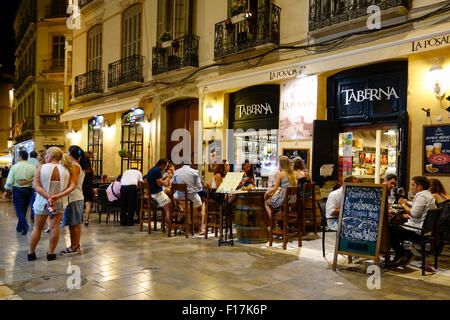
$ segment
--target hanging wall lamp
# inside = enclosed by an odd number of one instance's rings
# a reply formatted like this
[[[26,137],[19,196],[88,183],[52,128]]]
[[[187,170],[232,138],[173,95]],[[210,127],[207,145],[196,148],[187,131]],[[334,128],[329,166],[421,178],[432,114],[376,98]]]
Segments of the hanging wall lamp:
[[[440,58],[435,58],[433,66],[430,69],[428,75],[430,84],[432,87],[437,98],[440,99],[444,96],[445,82],[446,78],[445,71],[441,64],[440,64],[443,60],[443,58],[439,57]]]

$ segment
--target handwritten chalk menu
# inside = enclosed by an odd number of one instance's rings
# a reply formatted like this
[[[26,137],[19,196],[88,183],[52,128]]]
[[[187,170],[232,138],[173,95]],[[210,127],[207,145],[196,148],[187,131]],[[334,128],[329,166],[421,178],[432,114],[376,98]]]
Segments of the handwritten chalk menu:
[[[310,149],[287,149],[283,148],[282,153],[285,157],[286,156],[292,161],[294,158],[299,157],[302,159],[306,168],[309,168],[309,157]]]
[[[340,211],[335,254],[335,259],[333,265],[333,270],[335,270],[338,253],[353,256],[373,258],[377,265],[379,260],[380,243],[384,212],[386,200],[386,186],[377,184],[364,184],[346,183],[343,190]]]
[[[216,193],[234,193],[236,189],[241,181],[244,174],[244,172],[228,172],[224,178],[218,189],[217,188]]]
[[[424,148],[423,151],[423,175],[450,175],[450,125],[440,125],[436,126],[424,126],[423,131]]]

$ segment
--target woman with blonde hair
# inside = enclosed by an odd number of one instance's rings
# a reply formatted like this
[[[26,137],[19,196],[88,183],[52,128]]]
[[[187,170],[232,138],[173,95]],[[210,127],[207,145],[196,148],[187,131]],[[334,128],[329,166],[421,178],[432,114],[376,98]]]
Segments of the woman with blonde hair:
[[[275,185],[271,189],[267,191],[264,197],[266,210],[270,219],[272,215],[274,210],[279,208],[283,205],[285,196],[285,191],[287,187],[297,187],[297,179],[292,168],[291,163],[289,158],[285,156],[281,156],[279,159],[279,171],[276,176],[275,181]]]
[[[51,218],[50,228],[49,249],[47,253],[47,260],[51,261],[56,259],[55,250],[59,240],[59,225],[65,208],[68,204],[67,196],[74,190],[77,184],[77,175],[74,174],[72,164],[70,157],[59,148],[52,147],[47,150],[45,157],[45,164],[41,165],[36,172],[34,184],[37,194],[34,206],[35,214],[35,222],[33,231],[30,238],[30,251],[28,255],[28,261],[36,260],[35,249],[40,239],[41,234],[48,216]]]

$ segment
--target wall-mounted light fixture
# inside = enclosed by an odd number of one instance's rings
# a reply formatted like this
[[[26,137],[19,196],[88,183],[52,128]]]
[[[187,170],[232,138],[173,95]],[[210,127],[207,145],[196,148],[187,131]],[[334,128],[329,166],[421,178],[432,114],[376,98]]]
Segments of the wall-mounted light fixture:
[[[207,119],[207,123],[208,123],[207,127],[211,127],[215,128],[216,127],[220,127],[223,125],[222,114],[223,112],[220,104],[217,103],[213,105],[210,101],[205,107],[205,111]]]
[[[108,130],[111,126],[108,120],[104,120],[103,122],[103,126],[102,129],[104,132]]]
[[[148,130],[150,128],[150,124],[152,116],[152,114],[148,115],[149,114],[144,114],[143,117],[143,121],[141,122],[140,123],[142,127],[146,130]]]
[[[67,134],[67,138],[70,139],[75,139],[77,135],[77,131],[72,128],[70,132]]]
[[[440,58],[435,58],[433,66],[430,69],[428,75],[429,83],[433,89],[435,94],[438,99],[440,99],[444,96],[445,82],[446,78],[445,71],[441,64],[439,64],[443,61],[443,57],[438,57]]]

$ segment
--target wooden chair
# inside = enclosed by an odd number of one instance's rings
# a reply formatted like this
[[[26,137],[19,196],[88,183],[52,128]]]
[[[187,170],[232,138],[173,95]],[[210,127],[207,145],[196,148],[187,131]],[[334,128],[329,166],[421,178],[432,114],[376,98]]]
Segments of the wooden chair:
[[[299,187],[287,187],[285,193],[285,197],[283,205],[278,212],[274,212],[271,218],[271,222],[269,228],[269,245],[272,246],[273,240],[273,234],[282,235],[283,243],[283,249],[286,250],[288,238],[293,237],[298,237],[298,247],[302,246],[302,228],[300,212],[301,212],[301,204],[299,194]],[[282,230],[275,229],[276,224],[278,224],[278,221],[282,221]]]
[[[306,226],[313,225],[313,229],[315,234],[317,235],[317,226],[316,211],[315,188],[315,183],[305,183],[304,186],[302,195],[301,206],[302,233],[305,234],[306,232]]]
[[[111,213],[113,213],[114,222],[116,222],[116,215],[118,221],[118,217],[120,214],[121,209],[120,207],[116,207],[111,205],[108,198],[107,197],[106,189],[98,189],[98,194],[97,201],[98,207],[99,223],[101,223],[101,217],[102,213],[106,213],[106,223],[109,223],[109,218]]]
[[[140,232],[142,232],[143,228],[144,219],[145,219],[144,213],[146,212],[147,214],[147,218],[146,218],[148,225],[148,233],[151,234],[151,209],[150,200],[151,200],[149,183],[147,182],[143,182],[139,181],[138,187],[140,191],[140,195],[139,199],[140,203],[139,214],[140,228]]]
[[[207,196],[205,206],[205,240],[208,236],[208,229],[210,226],[215,234],[216,238],[218,235],[218,229],[219,231],[219,239],[222,240],[223,236],[223,206],[212,199],[210,199],[210,195],[211,191],[210,185],[207,185]],[[210,222],[210,218],[213,220]]]
[[[437,234],[437,225],[442,208],[436,208],[428,211],[426,215],[423,223],[422,228],[413,227],[412,225],[407,227],[413,229],[420,231],[420,240],[410,238],[406,239],[414,243],[419,243],[421,246],[422,270],[422,276],[426,275],[425,274],[425,258],[427,253],[426,243],[430,243],[431,249],[428,253],[434,254],[434,266],[437,270],[438,266],[438,257],[439,255]]]
[[[193,214],[193,208],[190,201],[187,197],[187,184],[172,184],[172,199],[174,199],[173,195],[177,191],[184,192],[184,198],[173,201],[175,205],[171,211],[171,215],[168,228],[168,232],[169,238],[171,234],[173,228],[176,236],[177,229],[182,227],[185,228],[185,235],[187,239],[189,235],[189,230],[192,228],[191,234],[194,235]],[[184,217],[185,219],[183,224],[177,222],[177,218]],[[180,209],[175,202],[180,203],[182,208]]]

